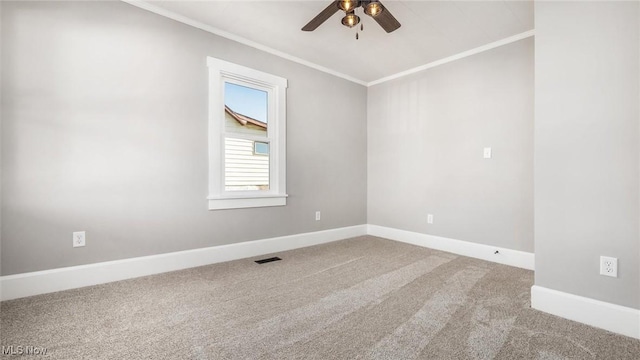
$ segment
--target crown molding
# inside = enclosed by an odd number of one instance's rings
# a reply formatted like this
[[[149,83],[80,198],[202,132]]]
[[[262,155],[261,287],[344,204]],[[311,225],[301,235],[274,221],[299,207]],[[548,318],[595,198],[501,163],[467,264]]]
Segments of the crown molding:
[[[192,19],[141,0],[119,0],[125,3],[137,7],[213,34],[288,60],[352,82],[361,85],[368,87],[376,85],[403,77],[432,68],[502,46],[530,37],[535,36],[535,30],[531,30],[466,51],[435,61],[369,82],[362,80],[326,67],[267,46],[245,38],[225,31]]]
[[[410,69],[366,83],[368,87],[376,85],[403,77],[442,65],[451,62],[480,53],[505,45],[530,37],[535,36],[535,30],[531,30],[500,40],[466,51],[438,60]]]
[[[337,77],[365,86],[367,86],[367,82],[348,75],[317,64],[289,54],[272,48],[245,38],[222,30],[187,17],[140,0],[120,0],[128,4],[154,13],[193,27],[236,42],[265,52],[306,66]]]

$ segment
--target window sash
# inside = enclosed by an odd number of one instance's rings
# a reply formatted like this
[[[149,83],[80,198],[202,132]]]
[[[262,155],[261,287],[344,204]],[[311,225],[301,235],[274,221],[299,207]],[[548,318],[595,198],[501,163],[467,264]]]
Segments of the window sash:
[[[222,95],[223,105],[220,110],[224,115],[225,83],[231,83],[253,89],[267,92],[267,132],[266,136],[252,135],[228,131],[224,119],[221,124],[222,127],[220,133],[221,139],[220,143],[222,160],[220,164],[220,178],[221,187],[220,192],[222,197],[245,196],[250,196],[254,194],[272,193],[273,188],[272,184],[275,174],[275,168],[272,154],[269,152],[269,190],[226,190],[226,138],[234,138],[255,141],[261,140],[266,141],[277,146],[278,141],[277,136],[277,132],[271,130],[269,122],[277,122],[269,119],[276,120],[276,106],[274,97],[274,88],[265,86],[254,81],[247,81],[234,75],[226,74],[221,76],[220,83]]]

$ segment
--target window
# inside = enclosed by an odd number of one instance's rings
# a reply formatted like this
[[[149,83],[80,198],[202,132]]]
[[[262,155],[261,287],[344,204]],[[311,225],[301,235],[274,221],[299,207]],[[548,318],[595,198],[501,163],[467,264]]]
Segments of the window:
[[[286,123],[286,79],[242,66],[209,57],[207,61],[209,69],[209,192],[208,201],[210,210],[286,205],[286,149],[285,145]]]
[[[254,154],[257,155],[268,155],[269,153],[269,144],[264,142],[254,142]]]

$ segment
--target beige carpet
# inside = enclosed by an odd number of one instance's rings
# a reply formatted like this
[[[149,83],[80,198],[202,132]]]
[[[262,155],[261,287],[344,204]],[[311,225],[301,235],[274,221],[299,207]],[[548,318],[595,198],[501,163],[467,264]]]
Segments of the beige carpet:
[[[533,272],[372,237],[362,237],[276,254],[284,260],[260,265],[247,259],[103,285],[9,301],[0,303],[1,346],[34,346],[47,349],[47,358],[64,359],[541,359],[640,359],[640,341],[562,319],[530,309],[529,303]]]

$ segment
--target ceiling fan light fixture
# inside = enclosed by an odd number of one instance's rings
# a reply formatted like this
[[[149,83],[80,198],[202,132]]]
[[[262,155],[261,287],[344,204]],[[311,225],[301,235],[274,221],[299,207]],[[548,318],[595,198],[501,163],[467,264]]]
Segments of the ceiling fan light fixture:
[[[394,32],[402,26],[399,21],[392,15],[392,11],[384,5],[379,0],[332,0],[325,9],[319,13],[300,30],[305,31],[313,31],[330,18],[342,9],[349,9],[349,11],[345,11],[345,15],[342,19],[342,24],[350,28],[354,27],[362,21],[355,13],[358,7],[362,7],[363,12],[372,17],[378,25],[388,33]]]
[[[375,17],[382,13],[384,8],[383,8],[382,4],[378,1],[370,1],[365,7],[364,12],[368,15],[374,17]]]
[[[356,15],[355,15],[354,11],[349,11],[346,16],[342,18],[342,24],[347,27],[351,28],[355,26],[359,23],[360,23],[360,17]]]
[[[353,10],[357,7],[359,6],[359,1],[355,0],[340,0],[342,1],[338,1],[338,7],[342,10],[348,13],[349,12]]]

